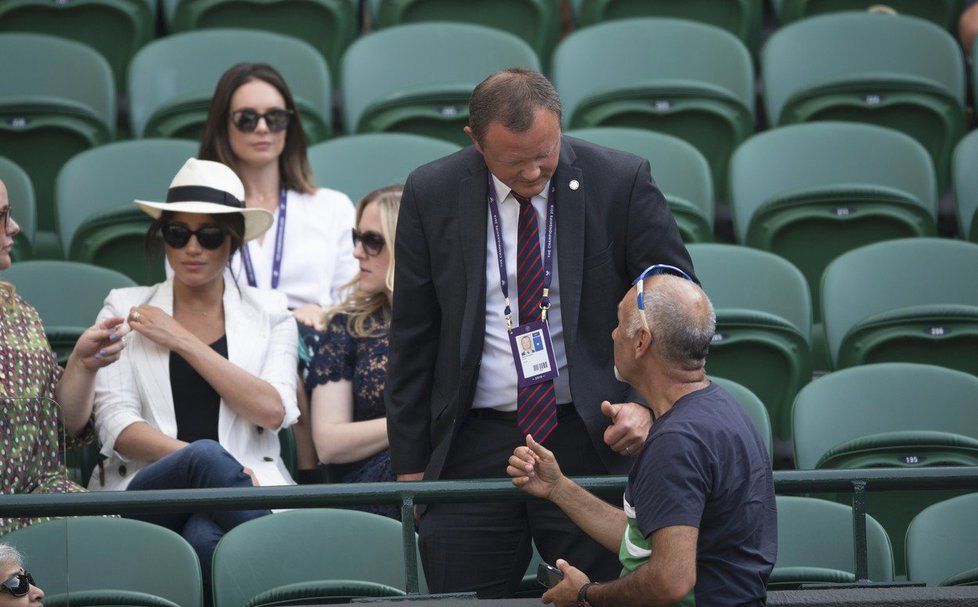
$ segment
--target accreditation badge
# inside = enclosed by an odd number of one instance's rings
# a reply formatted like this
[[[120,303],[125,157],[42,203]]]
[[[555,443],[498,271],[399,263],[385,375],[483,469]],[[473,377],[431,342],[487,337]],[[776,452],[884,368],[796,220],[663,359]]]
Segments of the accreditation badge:
[[[516,327],[509,333],[512,351],[518,376],[518,387],[523,387],[555,379],[558,375],[548,324],[541,320],[529,323]]]

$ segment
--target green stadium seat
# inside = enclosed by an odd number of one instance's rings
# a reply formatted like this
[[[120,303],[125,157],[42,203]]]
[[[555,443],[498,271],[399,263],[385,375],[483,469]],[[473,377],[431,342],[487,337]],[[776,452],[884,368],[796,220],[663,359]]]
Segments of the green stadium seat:
[[[835,368],[839,369],[868,363],[887,362],[914,362],[937,365],[978,374],[978,282],[972,279],[978,264],[978,244],[941,239],[916,238],[884,242],[866,246],[842,255],[829,265],[823,277],[821,302],[828,347]]]
[[[33,260],[15,263],[0,274],[0,278],[14,285],[19,295],[36,309],[44,325],[48,340],[62,364],[66,362],[77,340],[86,329],[93,325],[107,295],[111,289],[135,286],[129,278],[115,271],[74,262],[50,260]],[[66,305],[65,297],[69,293],[71,300],[70,305]]]
[[[417,23],[387,28],[364,36],[351,45],[343,59],[342,78],[342,97],[344,125],[348,133],[381,132],[404,132],[444,139],[463,146],[472,143],[462,130],[468,121],[468,101],[475,86],[492,73],[512,66],[540,70],[539,60],[531,47],[512,34],[482,26],[456,23]]]
[[[563,100],[565,127],[584,128],[602,126],[633,127],[674,135],[694,145],[709,160],[715,185],[721,197],[725,191],[727,162],[735,147],[754,130],[754,84],[752,59],[747,49],[735,36],[715,27],[683,20],[642,18],[606,22],[577,31],[562,41],[555,52],[553,63],[553,81]]]
[[[805,276],[816,302],[824,267],[841,254],[869,243],[896,238],[936,235],[937,189],[932,162],[923,147],[910,137],[892,130],[863,124],[834,122],[794,125],[775,129],[756,135],[738,148],[730,163],[730,198],[735,237],[743,244],[776,253],[792,262]]]
[[[114,143],[85,152],[71,159],[59,173],[56,185],[57,222],[58,232],[71,260],[97,265],[121,272],[139,284],[153,284],[164,279],[162,246],[155,254],[146,255],[144,243],[146,233],[153,220],[133,204],[133,200],[163,200],[172,178],[187,159],[197,155],[197,146],[194,142],[179,140],[146,139]]]
[[[913,16],[928,20],[946,29],[954,29],[957,24],[957,19],[962,9],[962,0],[772,0],[775,13],[779,21],[785,24],[815,15],[832,12],[874,9],[875,6],[881,9],[891,9],[900,14]]]
[[[771,425],[767,409],[758,397],[746,387],[734,381],[718,377],[710,376],[710,380],[720,386],[732,395],[744,408],[751,418],[765,443],[769,459],[773,457],[773,446]]]
[[[41,34],[0,33],[0,83],[0,148],[4,156],[20,165],[30,176],[35,189],[37,208],[37,230],[34,248],[34,256],[61,257],[62,251],[54,232],[53,184],[58,170],[73,155],[112,140],[115,131],[116,111],[115,89],[110,67],[102,56],[83,44]]]
[[[170,31],[174,33],[206,28],[237,28],[261,30],[297,38],[313,46],[327,61],[334,84],[338,84],[340,59],[344,51],[357,36],[359,2],[354,0],[162,0],[164,15]]]
[[[917,139],[929,152],[937,170],[939,186],[947,181],[952,148],[964,133],[965,77],[962,53],[957,42],[948,32],[929,22],[913,17],[847,12],[812,17],[781,28],[767,42],[762,53],[762,70],[764,74],[764,94],[768,120],[773,125],[829,120],[863,122],[897,129]]]
[[[459,22],[485,26],[508,32],[522,39],[532,47],[543,64],[547,64],[560,33],[562,0],[379,0],[376,4],[375,27],[382,28],[409,23],[432,22]]]
[[[978,493],[972,493],[934,504],[926,508],[911,521],[906,537],[907,574],[910,581],[923,582],[930,586],[945,585],[975,585],[978,581],[978,527],[975,523],[975,514],[978,510]]]
[[[810,381],[812,372],[811,349],[812,320],[811,301],[807,285],[801,273],[787,261],[770,253],[738,246],[719,244],[695,244],[688,247],[698,276],[716,311],[717,325],[706,367],[710,374],[736,381],[751,390],[766,406],[775,435],[787,441],[791,434],[790,406],[798,390]]]
[[[697,149],[687,142],[672,136],[645,130],[625,128],[599,127],[600,128],[572,130],[565,134],[608,147],[628,152],[649,160],[654,178],[667,200],[685,243],[710,242],[713,238],[714,214],[714,192],[709,163]]]
[[[796,589],[803,583],[855,583],[852,507],[821,499],[780,495],[776,497],[778,514],[778,552],[777,561],[769,579],[768,590]],[[891,544],[884,528],[871,516],[866,516],[868,578],[874,582],[891,582],[894,578],[894,565]]]
[[[311,509],[284,512],[247,522],[228,532],[218,544],[213,561],[214,607],[256,607],[276,605],[345,602],[342,598],[403,596],[406,588],[401,523],[386,517],[357,511],[333,509]],[[428,591],[422,577],[420,584],[423,593]]]
[[[0,157],[0,179],[6,187],[8,199],[12,210],[12,215],[20,227],[20,232],[15,238],[11,256],[14,262],[32,258],[32,249],[37,225],[35,195],[33,186],[27,173],[16,164],[6,158]]]
[[[301,115],[307,137],[311,143],[327,138],[331,132],[331,91],[328,67],[324,59],[314,48],[298,39],[272,33],[240,29],[208,29],[172,35],[149,44],[139,51],[130,65],[129,76],[130,121],[133,135],[139,137],[172,137],[198,140],[206,119],[216,84],[226,70],[241,62],[269,63],[280,72],[289,86]]]
[[[817,379],[801,390],[796,399],[793,412],[795,461],[799,469],[916,468],[934,466],[978,466],[978,378],[962,372],[934,366],[908,363],[884,363],[844,369]],[[960,493],[956,491],[899,491],[867,494],[867,509],[886,529],[893,542],[897,574],[903,574],[906,529],[912,518],[924,507]],[[841,494],[838,499],[849,502],[851,494]]]
[[[135,520],[104,517],[82,517],[41,522],[4,535],[2,541],[17,548],[24,556],[32,572],[46,593],[44,605],[83,605],[159,607],[202,607],[201,567],[193,548],[179,535],[163,527]]]
[[[130,60],[140,47],[151,40],[154,34],[156,15],[156,0],[7,0],[0,3],[0,32],[28,32],[53,35],[85,44],[97,50],[109,63],[120,89],[124,89],[126,69]]]
[[[761,0],[577,0],[572,0],[578,24],[583,27],[610,20],[646,17],[667,17],[691,20],[719,27],[738,37],[749,48],[756,49],[759,43],[764,8]]]
[[[978,165],[978,131],[973,131],[961,140],[955,151],[952,162],[952,176],[957,220],[959,233],[961,237],[974,242],[978,242],[978,181],[978,175],[975,170]]]
[[[443,140],[402,133],[377,133],[341,137],[309,147],[308,158],[315,178],[320,185],[344,192],[355,202],[374,189],[396,183],[404,183],[409,173],[419,166],[460,150],[458,146]]]

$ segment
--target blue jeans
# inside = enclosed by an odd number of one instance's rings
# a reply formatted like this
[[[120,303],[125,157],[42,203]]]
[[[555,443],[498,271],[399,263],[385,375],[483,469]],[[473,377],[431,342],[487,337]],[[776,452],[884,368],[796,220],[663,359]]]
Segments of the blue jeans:
[[[153,463],[139,471],[128,486],[128,490],[253,487],[251,477],[244,473],[242,465],[217,442],[212,440],[200,440]],[[268,514],[271,510],[249,510],[245,511],[221,511],[186,513],[170,513],[134,515],[127,517],[163,526],[182,535],[195,550],[199,558],[202,570],[205,606],[213,602],[210,589],[212,556],[218,542],[225,533],[240,524]]]

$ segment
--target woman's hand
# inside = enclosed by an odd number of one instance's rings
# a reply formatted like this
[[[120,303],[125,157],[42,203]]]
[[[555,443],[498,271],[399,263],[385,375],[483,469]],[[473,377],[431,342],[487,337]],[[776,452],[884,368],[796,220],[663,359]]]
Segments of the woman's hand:
[[[171,316],[156,306],[142,305],[131,308],[127,321],[131,329],[142,335],[157,344],[172,351],[179,351],[185,346],[196,339],[188,330]]]
[[[130,331],[121,317],[111,317],[98,324],[87,329],[80,337],[76,343],[71,356],[83,365],[85,369],[93,372],[118,360],[127,340],[123,339]]]
[[[322,331],[325,327],[324,319],[325,315],[323,308],[318,305],[309,303],[295,308],[292,312],[297,321],[306,326],[313,328],[318,331]]]

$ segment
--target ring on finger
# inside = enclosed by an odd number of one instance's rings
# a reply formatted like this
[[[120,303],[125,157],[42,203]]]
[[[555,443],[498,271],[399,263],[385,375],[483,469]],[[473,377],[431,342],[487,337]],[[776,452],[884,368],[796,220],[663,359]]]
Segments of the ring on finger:
[[[138,321],[140,317],[140,314],[138,310],[134,310],[131,315],[131,319],[134,321]]]
[[[626,446],[624,449],[624,452],[627,456],[630,452],[630,447]]]

